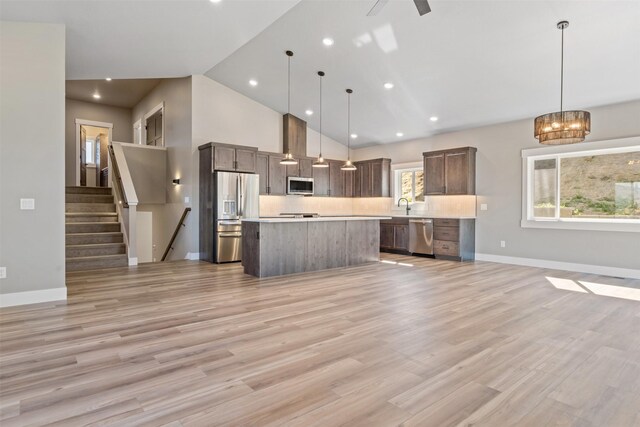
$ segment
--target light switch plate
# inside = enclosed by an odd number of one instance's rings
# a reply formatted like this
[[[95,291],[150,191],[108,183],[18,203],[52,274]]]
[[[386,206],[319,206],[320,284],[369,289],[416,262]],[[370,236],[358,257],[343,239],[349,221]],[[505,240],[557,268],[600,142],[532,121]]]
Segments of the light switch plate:
[[[7,277],[6,268],[7,267],[0,267],[0,279],[5,279]]]
[[[188,203],[186,204],[190,203],[190,197],[185,197],[184,199],[184,203]]]
[[[485,211],[489,209],[488,208],[487,204],[484,203],[480,205],[480,209],[481,211]]]
[[[35,208],[35,199],[20,199],[20,209],[23,210],[34,210]]]
[[[503,240],[501,241],[500,242],[500,246],[503,248],[507,247],[506,246],[506,242]]]

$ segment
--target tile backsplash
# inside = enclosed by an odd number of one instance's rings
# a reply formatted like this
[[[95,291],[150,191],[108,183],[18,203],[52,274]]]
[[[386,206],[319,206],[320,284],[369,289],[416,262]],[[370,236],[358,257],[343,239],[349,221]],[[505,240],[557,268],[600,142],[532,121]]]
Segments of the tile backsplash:
[[[404,215],[404,208],[398,208],[393,199],[389,198],[343,198],[321,197],[287,196],[260,196],[260,216],[276,216],[286,212],[311,212],[326,216],[333,215]],[[410,213],[427,216],[476,217],[476,196],[427,196],[424,204],[415,204]]]

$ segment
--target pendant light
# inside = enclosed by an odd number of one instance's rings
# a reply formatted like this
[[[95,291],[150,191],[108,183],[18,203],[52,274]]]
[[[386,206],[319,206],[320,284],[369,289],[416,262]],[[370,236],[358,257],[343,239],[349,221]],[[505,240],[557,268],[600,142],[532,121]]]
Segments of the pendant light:
[[[317,168],[326,168],[330,166],[325,160],[322,155],[322,79],[325,74],[323,71],[318,71],[317,73],[319,77],[320,85],[320,91],[319,114],[319,155],[317,159],[313,162],[312,167]]]
[[[291,58],[293,55],[293,51],[288,50],[285,52],[288,58],[288,97],[287,114],[290,114],[291,85]],[[297,165],[298,161],[294,158],[290,151],[289,153],[285,153],[285,156],[280,162],[281,165]]]
[[[580,110],[563,111],[564,49],[564,31],[569,25],[569,21],[561,21],[557,23],[557,28],[561,30],[561,76],[560,111],[546,114],[536,117],[534,121],[534,136],[538,139],[540,144],[551,145],[573,144],[584,141],[586,135],[590,133],[591,120],[589,112]]]
[[[352,93],[352,89],[346,89],[347,97],[348,101],[347,128],[348,153],[348,159],[341,168],[341,170],[346,171],[353,171],[357,169],[355,165],[351,162],[350,157],[350,141],[351,137],[350,126],[350,98]]]

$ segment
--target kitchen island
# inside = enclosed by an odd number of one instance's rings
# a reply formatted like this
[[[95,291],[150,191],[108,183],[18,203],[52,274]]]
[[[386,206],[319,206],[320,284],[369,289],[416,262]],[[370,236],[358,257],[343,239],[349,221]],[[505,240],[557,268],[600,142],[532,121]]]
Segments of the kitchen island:
[[[242,221],[242,263],[245,273],[258,277],[266,277],[352,266],[379,260],[380,221],[391,217],[354,216],[350,217],[284,218],[270,218],[246,219]]]

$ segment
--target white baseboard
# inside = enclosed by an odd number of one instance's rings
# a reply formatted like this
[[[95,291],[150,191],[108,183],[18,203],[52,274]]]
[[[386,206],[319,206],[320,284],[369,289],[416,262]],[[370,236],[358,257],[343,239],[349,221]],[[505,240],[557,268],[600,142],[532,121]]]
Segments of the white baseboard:
[[[67,300],[67,291],[66,286],[62,288],[56,288],[33,291],[29,291],[4,294],[0,294],[0,307],[5,307],[21,305],[55,301]]]
[[[128,266],[137,266],[138,264],[138,258],[136,257],[132,257],[134,258],[128,258]]]
[[[185,256],[185,258],[183,259],[190,260],[199,260],[200,258],[200,254],[198,253],[194,253],[188,252]]]
[[[617,277],[622,277],[636,279],[640,279],[640,270],[596,265],[562,262],[549,260],[515,257],[488,254],[476,253],[474,258],[479,261],[485,261],[509,264],[535,267],[562,270],[585,273]]]

